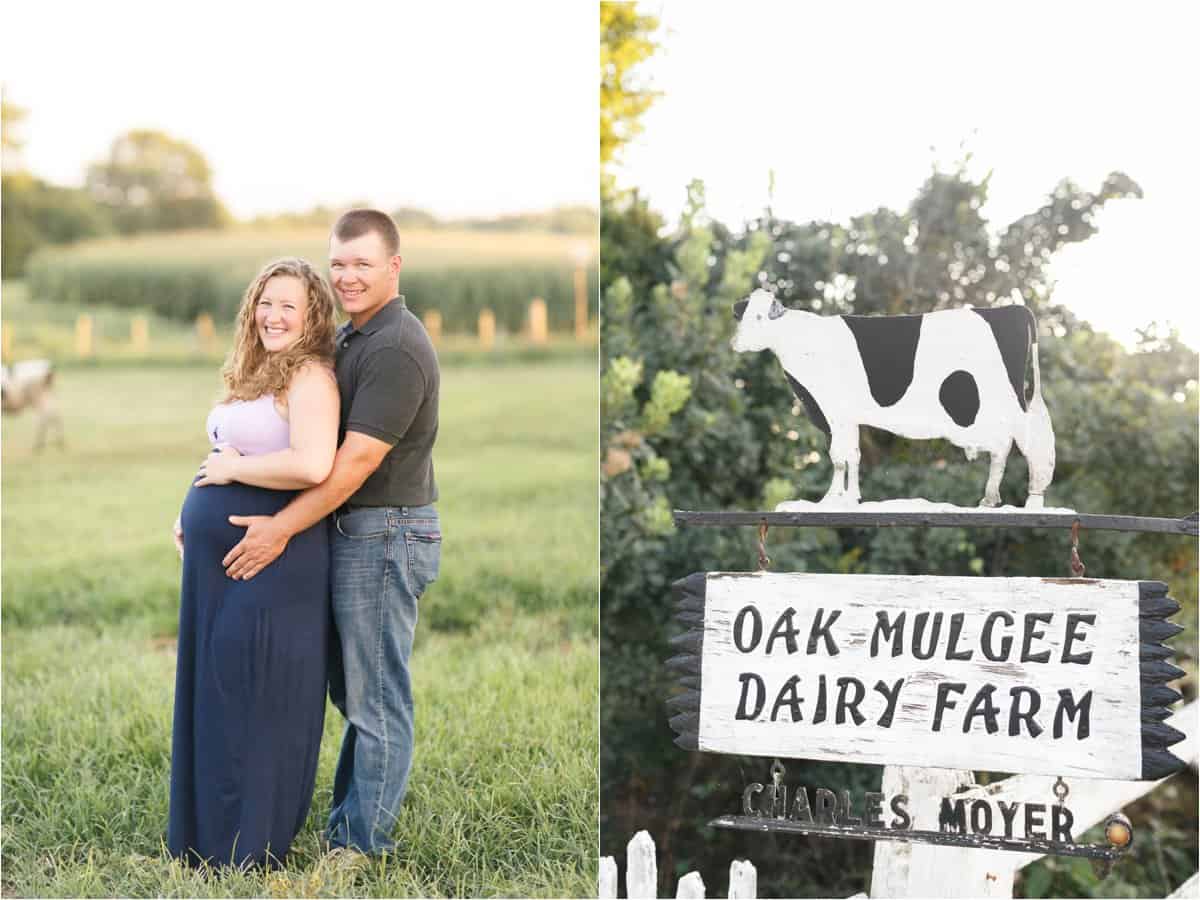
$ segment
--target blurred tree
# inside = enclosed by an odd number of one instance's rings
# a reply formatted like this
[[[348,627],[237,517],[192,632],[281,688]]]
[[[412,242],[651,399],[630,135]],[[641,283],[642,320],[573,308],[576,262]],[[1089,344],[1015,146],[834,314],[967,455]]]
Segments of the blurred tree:
[[[600,94],[600,151],[602,167],[611,162],[622,146],[640,132],[639,118],[649,107],[657,95],[633,75],[634,68],[653,54],[657,46],[651,38],[659,23],[657,17],[639,14],[633,2],[602,2],[600,12],[601,45],[600,50],[601,83]]]
[[[23,170],[23,162],[20,155],[25,142],[17,130],[27,116],[27,110],[9,101],[6,88],[0,86],[0,149],[2,153],[4,169],[10,172]]]
[[[27,111],[0,95],[0,117],[5,175],[0,180],[3,203],[0,209],[0,230],[4,234],[0,246],[0,270],[6,279],[23,275],[26,261],[38,246],[47,243],[64,243],[109,232],[111,227],[103,211],[81,190],[57,187],[34,177],[25,171],[20,154],[25,142],[17,129],[27,115]]]
[[[154,130],[132,130],[114,140],[107,159],[89,166],[86,177],[86,187],[96,201],[109,210],[117,230],[125,235],[145,231],[219,227],[229,223],[230,217],[213,191],[209,166],[201,152],[188,143]]]

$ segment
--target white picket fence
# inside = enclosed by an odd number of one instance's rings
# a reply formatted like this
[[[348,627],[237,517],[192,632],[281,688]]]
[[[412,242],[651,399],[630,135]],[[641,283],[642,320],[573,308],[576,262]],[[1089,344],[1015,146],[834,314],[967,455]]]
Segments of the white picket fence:
[[[967,897],[1012,898],[1015,874],[1043,854],[958,848],[893,841],[875,842],[870,898],[963,898]],[[907,793],[914,828],[937,830],[940,799],[968,787],[961,797],[968,800],[985,797],[994,802],[1047,802],[1053,795],[1054,776],[1017,775],[984,787],[973,785],[974,773],[967,771],[888,766],[884,768],[882,791],[887,794]],[[1068,778],[1071,791],[1068,802],[1073,815],[1076,835],[1143,796],[1165,781],[1149,782]],[[626,897],[630,899],[658,897],[655,846],[649,834],[640,830],[627,845]],[[1170,750],[1194,769],[1200,759],[1200,704],[1194,701],[1172,716],[1171,724],[1187,736]],[[757,873],[752,863],[735,860],[730,867],[728,897],[750,898],[757,897]],[[617,865],[612,856],[600,859],[599,898],[617,898]],[[690,872],[678,881],[676,898],[704,898],[706,888],[699,872]],[[1170,897],[1200,897],[1200,873],[1181,885]],[[1138,829],[1135,821],[1135,841],[1154,841],[1153,832]]]
[[[628,843],[626,853],[626,897],[630,900],[652,900],[657,897],[657,862],[654,841],[645,830],[638,832]],[[757,898],[757,871],[751,862],[736,859],[730,864],[728,898]],[[598,897],[602,900],[615,900],[617,893],[618,872],[614,857],[603,857],[600,861]],[[706,888],[700,872],[686,873],[678,882],[675,897],[691,900],[704,900]]]

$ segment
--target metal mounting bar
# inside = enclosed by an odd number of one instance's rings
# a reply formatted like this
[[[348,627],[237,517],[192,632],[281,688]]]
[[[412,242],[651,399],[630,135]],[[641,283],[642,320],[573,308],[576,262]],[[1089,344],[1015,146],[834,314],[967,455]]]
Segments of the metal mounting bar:
[[[970,849],[985,849],[1073,856],[1104,860],[1115,860],[1121,858],[1127,848],[1095,844],[1070,844],[1059,841],[1003,838],[989,835],[933,831],[915,829],[905,830],[813,823],[744,816],[722,816],[707,823],[712,827],[749,831],[799,834],[878,841],[883,840],[933,844]]]
[[[912,526],[943,527],[992,527],[1057,528],[1069,530],[1076,522],[1082,528],[1092,530],[1172,534],[1190,536],[1200,535],[1200,523],[1195,514],[1179,519],[1113,515],[1044,513],[1034,512],[1007,513],[987,512],[865,512],[855,511],[741,512],[673,510],[675,525],[708,526],[839,527],[863,526],[871,527]]]

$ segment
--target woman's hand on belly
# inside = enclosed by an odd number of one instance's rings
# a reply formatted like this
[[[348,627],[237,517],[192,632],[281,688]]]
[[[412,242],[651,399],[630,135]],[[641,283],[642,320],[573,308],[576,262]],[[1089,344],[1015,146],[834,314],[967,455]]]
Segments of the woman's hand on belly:
[[[227,444],[217,445],[199,468],[199,479],[194,483],[197,487],[209,485],[226,485],[236,480],[236,467],[241,455],[237,449]]]

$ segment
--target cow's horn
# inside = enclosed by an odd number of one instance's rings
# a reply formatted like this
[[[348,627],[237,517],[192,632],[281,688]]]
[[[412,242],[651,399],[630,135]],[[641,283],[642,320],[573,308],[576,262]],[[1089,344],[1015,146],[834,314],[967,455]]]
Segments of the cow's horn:
[[[776,319],[784,315],[786,310],[779,302],[777,299],[773,299],[768,314],[768,319]]]

